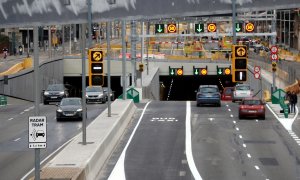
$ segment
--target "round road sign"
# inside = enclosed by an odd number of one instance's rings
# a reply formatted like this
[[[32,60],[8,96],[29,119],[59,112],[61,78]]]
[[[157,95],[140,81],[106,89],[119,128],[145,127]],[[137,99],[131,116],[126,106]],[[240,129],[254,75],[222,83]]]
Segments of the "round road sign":
[[[260,77],[260,73],[254,73],[254,77],[257,79],[261,78]]]
[[[278,60],[278,55],[276,54],[271,54],[271,60]]]
[[[254,30],[254,26],[255,28],[254,24],[249,22],[250,23],[247,23],[245,28],[247,32],[253,32]]]
[[[260,66],[255,66],[254,68],[254,72],[259,73],[260,71]]]
[[[230,75],[231,71],[229,68],[226,68],[224,72],[225,72],[225,75]]]
[[[209,23],[207,27],[207,30],[210,32],[216,32],[216,30],[217,28],[215,23]]]
[[[202,69],[201,72],[202,75],[206,75],[207,74],[207,70],[206,69]]]
[[[276,54],[278,51],[278,47],[276,46],[272,46],[271,48],[271,52],[272,54]]]
[[[168,24],[167,29],[168,33],[175,33],[177,28],[176,29],[176,24]]]

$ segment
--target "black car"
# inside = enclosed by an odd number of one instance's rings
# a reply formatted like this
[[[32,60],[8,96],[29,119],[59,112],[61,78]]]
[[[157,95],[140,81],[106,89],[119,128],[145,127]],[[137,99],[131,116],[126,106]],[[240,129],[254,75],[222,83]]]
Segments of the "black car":
[[[57,110],[56,111],[56,117],[57,121],[59,121],[63,119],[73,119],[82,120],[82,107],[81,98],[71,97],[73,98],[68,97],[70,98],[63,98],[58,106]]]
[[[106,95],[106,101],[108,101],[108,87],[103,87],[104,94]],[[111,101],[114,101],[115,98],[114,91],[113,92],[110,88],[110,95]]]
[[[67,88],[65,88],[64,84],[49,84],[47,88],[43,93],[43,100],[44,104],[49,104],[49,102],[59,102],[64,98],[69,96]]]

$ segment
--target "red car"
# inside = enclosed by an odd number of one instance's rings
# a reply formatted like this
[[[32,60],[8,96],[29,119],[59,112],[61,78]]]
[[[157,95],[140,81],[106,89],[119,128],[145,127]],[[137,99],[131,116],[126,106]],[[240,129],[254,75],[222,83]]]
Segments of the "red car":
[[[263,120],[265,119],[265,103],[260,100],[261,99],[255,98],[247,98],[243,99],[239,106],[239,119],[241,119],[247,117],[255,117],[259,118]]]
[[[222,93],[221,100],[227,101],[231,101],[232,99],[232,95],[234,88],[235,87],[225,87]]]

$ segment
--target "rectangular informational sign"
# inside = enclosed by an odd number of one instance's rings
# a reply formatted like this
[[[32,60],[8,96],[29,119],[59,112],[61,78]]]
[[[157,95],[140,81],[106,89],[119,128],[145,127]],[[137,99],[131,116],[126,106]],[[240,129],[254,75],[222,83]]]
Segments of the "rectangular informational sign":
[[[44,116],[32,116],[30,117],[29,118],[28,124],[29,128],[28,134],[29,142],[29,148],[46,148],[47,132],[46,117]]]

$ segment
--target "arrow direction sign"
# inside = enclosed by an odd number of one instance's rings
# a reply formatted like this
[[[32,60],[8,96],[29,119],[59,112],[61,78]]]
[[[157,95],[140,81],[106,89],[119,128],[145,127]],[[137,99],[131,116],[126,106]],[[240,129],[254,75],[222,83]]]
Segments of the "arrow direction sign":
[[[242,23],[236,23],[236,29],[235,27],[236,32],[241,32],[242,30]]]
[[[222,69],[219,68],[218,70],[218,74],[221,75],[222,73]]]
[[[195,70],[195,75],[198,75],[199,73],[198,69]]]
[[[155,33],[164,33],[164,24],[155,24]]]
[[[171,75],[174,75],[175,74],[174,69],[171,69]]]
[[[197,33],[204,32],[204,24],[195,24],[195,32]]]

